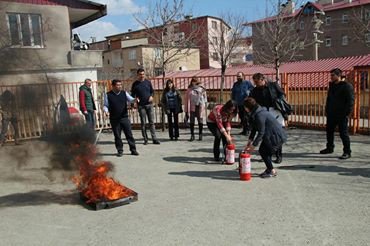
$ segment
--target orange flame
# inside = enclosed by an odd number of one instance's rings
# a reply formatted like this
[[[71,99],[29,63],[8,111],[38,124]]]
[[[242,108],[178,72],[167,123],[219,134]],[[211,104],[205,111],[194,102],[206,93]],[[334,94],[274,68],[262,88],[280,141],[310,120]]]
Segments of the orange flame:
[[[83,143],[79,145],[74,144],[71,148],[71,152],[76,152],[77,150],[75,161],[79,168],[79,175],[72,177],[72,181],[76,184],[78,190],[88,199],[87,203],[102,201],[110,201],[127,197],[133,194],[133,192],[112,178],[107,176],[109,172],[113,169],[113,165],[109,162],[103,161],[96,161],[97,157],[97,150],[95,145],[88,143]]]

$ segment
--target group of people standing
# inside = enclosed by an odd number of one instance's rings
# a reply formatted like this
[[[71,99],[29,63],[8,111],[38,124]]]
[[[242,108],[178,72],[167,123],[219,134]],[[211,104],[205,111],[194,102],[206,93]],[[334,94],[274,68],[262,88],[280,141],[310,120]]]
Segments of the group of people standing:
[[[260,154],[267,168],[260,176],[265,178],[277,176],[272,163],[282,163],[282,145],[286,142],[287,138],[284,128],[287,117],[286,112],[282,112],[276,105],[277,100],[284,100],[285,94],[277,82],[268,81],[262,73],[253,74],[253,83],[244,79],[243,73],[239,72],[231,91],[231,99],[223,105],[216,105],[211,111],[206,120],[208,129],[214,136],[213,152],[215,161],[220,161],[220,146],[221,140],[224,146],[234,141],[231,135],[231,120],[238,114],[241,121],[241,135],[246,135],[250,132],[247,144],[243,151],[252,152],[258,145]],[[121,130],[125,134],[132,155],[138,155],[131,129],[131,123],[128,117],[128,106],[131,102],[138,110],[140,117],[142,135],[144,139],[144,145],[148,144],[148,138],[146,126],[146,119],[148,119],[151,136],[153,144],[161,144],[156,136],[154,121],[153,96],[154,91],[151,82],[145,78],[145,72],[142,68],[137,70],[138,79],[132,84],[131,95],[127,92],[122,90],[122,82],[118,80],[112,80],[112,91],[108,92],[104,102],[104,111],[110,119],[114,136],[118,157],[123,155],[123,146],[121,138]],[[203,122],[207,100],[206,90],[197,78],[193,76],[185,94],[185,100],[182,100],[181,94],[171,79],[167,80],[161,99],[161,104],[168,119],[169,138],[176,141],[179,137],[179,114],[183,112],[183,105],[185,110],[185,119],[190,121],[190,141],[195,141],[195,119],[197,119],[199,134],[198,140],[202,141],[203,131]],[[340,79],[342,74],[339,68],[331,71],[332,81],[329,86],[326,109],[328,118],[327,129],[327,148],[319,153],[324,154],[333,153],[334,128],[338,125],[344,146],[344,152],[340,159],[346,159],[351,157],[350,142],[348,134],[348,118],[352,111],[354,98],[352,85]],[[95,109],[90,88],[91,80],[86,80],[84,85],[80,89],[80,98],[81,110],[85,115],[87,123],[91,125],[91,121],[90,112]],[[276,155],[276,159],[272,160],[272,155]]]

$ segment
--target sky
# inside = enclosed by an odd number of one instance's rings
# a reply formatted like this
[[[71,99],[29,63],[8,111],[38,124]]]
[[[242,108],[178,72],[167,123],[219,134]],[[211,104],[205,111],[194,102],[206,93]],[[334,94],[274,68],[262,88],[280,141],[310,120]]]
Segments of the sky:
[[[104,40],[106,36],[119,33],[126,32],[130,29],[135,30],[140,29],[140,26],[133,17],[134,14],[140,13],[144,16],[148,11],[148,5],[149,5],[157,0],[92,0],[95,2],[107,4],[107,15],[97,20],[75,29],[72,31],[79,33],[84,41],[91,42],[91,37],[95,37],[97,41]],[[266,15],[266,2],[270,5],[272,0],[184,0],[185,6],[185,11],[194,16],[194,17],[207,15],[214,16],[219,16],[223,13],[235,13],[239,15],[245,15],[246,20],[250,21],[265,17]]]

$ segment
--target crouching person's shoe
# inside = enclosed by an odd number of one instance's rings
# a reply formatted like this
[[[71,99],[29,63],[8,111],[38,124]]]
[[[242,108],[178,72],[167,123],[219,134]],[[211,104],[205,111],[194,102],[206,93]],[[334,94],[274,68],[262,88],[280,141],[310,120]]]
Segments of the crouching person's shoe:
[[[343,155],[338,158],[341,159],[342,159],[342,160],[351,158],[351,154],[349,153],[343,153]]]
[[[321,154],[329,154],[334,152],[333,149],[326,148],[326,149],[321,150],[320,153]]]
[[[136,150],[132,150],[131,152],[131,156],[132,155],[138,156],[139,154]]]

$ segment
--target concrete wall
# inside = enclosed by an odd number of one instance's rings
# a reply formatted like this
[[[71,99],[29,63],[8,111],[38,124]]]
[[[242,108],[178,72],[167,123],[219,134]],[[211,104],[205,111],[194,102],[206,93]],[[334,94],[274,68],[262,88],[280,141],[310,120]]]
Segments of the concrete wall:
[[[52,83],[67,82],[83,82],[86,78],[90,78],[94,81],[98,80],[97,69],[88,69],[90,68],[85,69],[81,68],[82,69],[64,70],[50,71],[45,73],[41,72],[24,73],[20,72],[15,74],[0,75],[1,80],[0,85],[10,85],[31,84],[38,84],[50,82]]]
[[[6,56],[7,60],[1,59],[0,62],[0,71],[13,71],[38,70],[41,68],[70,68],[68,61],[68,53],[71,49],[71,42],[69,16],[67,7],[61,6],[39,5],[4,2],[0,1],[0,18],[1,31],[4,38],[10,41],[10,37],[6,15],[6,12],[20,13],[41,14],[43,35],[43,48],[11,48],[2,56]]]

